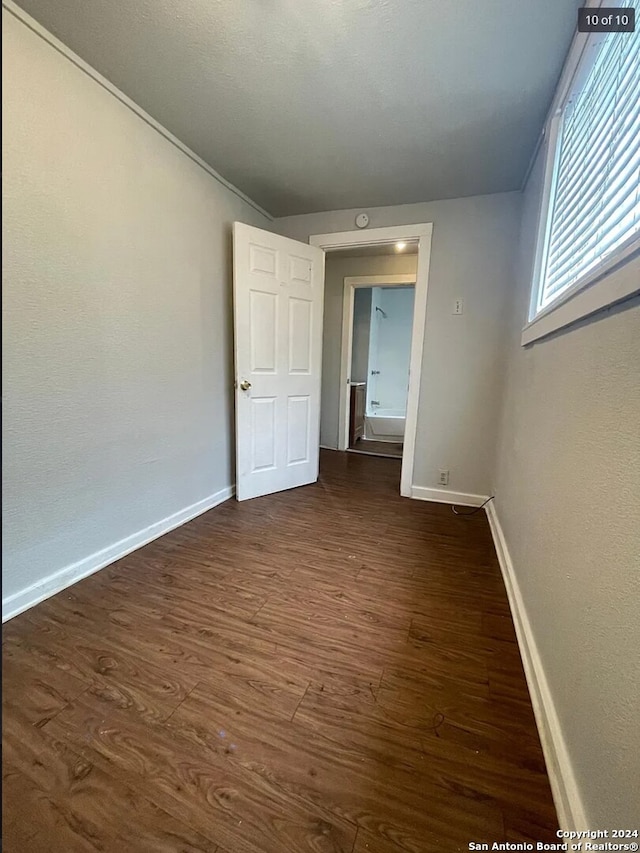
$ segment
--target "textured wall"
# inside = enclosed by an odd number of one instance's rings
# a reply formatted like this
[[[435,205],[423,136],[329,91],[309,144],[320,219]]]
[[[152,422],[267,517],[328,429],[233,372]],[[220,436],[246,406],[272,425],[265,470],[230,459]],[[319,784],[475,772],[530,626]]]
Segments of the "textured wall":
[[[3,10],[4,121],[3,126],[4,255],[3,322],[4,553],[2,590],[5,597],[232,484],[231,222],[236,218],[268,228],[268,223],[56,50]]]
[[[496,506],[592,828],[637,826],[640,789],[640,730],[638,708],[640,696],[640,322],[640,303],[637,299],[526,348],[520,347],[520,331],[525,321],[542,175],[540,158],[526,189],[518,284],[509,325],[508,377],[499,444]]]
[[[413,485],[438,489],[438,468],[450,468],[449,490],[488,495],[494,483],[495,445],[504,371],[504,350],[509,296],[513,286],[513,267],[517,248],[521,197],[518,192],[393,207],[369,208],[370,228],[426,222],[433,222],[432,246]],[[354,230],[355,209],[277,219],[274,225],[284,234],[307,242],[309,235]],[[325,322],[340,326],[340,309],[334,306],[328,291]],[[452,315],[453,301],[462,296],[466,304],[463,316]]]
[[[354,314],[352,347],[351,382],[367,381],[368,374],[369,343],[371,311],[371,288],[356,288],[354,295]]]
[[[340,371],[341,355],[344,278],[351,276],[376,275],[395,275],[414,274],[416,270],[417,255],[399,255],[344,258],[329,252],[326,256],[325,267],[325,292],[323,338],[323,359],[320,442],[325,447],[338,448]]]

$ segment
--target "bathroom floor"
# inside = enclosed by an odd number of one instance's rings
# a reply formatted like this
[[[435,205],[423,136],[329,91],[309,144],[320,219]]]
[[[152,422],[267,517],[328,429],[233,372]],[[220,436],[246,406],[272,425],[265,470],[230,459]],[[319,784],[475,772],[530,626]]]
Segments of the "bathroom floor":
[[[385,442],[360,438],[349,449],[350,452],[355,452],[368,455],[381,456],[395,458],[401,458],[403,453],[403,443],[397,443]]]

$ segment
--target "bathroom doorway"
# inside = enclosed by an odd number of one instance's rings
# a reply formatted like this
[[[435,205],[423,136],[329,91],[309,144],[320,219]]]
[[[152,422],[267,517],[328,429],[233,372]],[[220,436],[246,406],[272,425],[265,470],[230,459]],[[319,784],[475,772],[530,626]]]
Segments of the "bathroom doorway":
[[[351,321],[349,399],[346,414],[349,451],[378,456],[402,458],[405,429],[414,305],[415,275],[386,277],[394,280],[384,280],[385,276],[345,278],[346,303],[348,312],[353,302]]]

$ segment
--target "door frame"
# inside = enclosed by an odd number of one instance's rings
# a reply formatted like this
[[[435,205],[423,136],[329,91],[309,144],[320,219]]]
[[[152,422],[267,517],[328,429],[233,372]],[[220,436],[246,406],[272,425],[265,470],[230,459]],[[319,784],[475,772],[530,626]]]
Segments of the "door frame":
[[[352,231],[310,235],[308,243],[322,249],[326,252],[346,248],[386,245],[401,241],[416,241],[418,246],[418,260],[416,274],[412,278],[415,282],[414,308],[405,429],[400,487],[400,494],[405,497],[411,497],[413,478],[422,362],[426,321],[426,312],[433,223],[422,223],[411,225],[394,226],[361,231]],[[341,410],[350,378],[350,364],[345,364],[343,359],[341,366]],[[339,441],[344,440],[343,421],[339,421]],[[344,316],[343,312],[342,340],[344,349]]]
[[[349,443],[349,407],[351,372],[353,344],[353,329],[355,290],[362,288],[381,287],[415,286],[416,280],[416,274],[405,275],[377,275],[344,277],[341,356],[341,378],[346,377],[346,383],[340,385],[338,450],[347,451]]]

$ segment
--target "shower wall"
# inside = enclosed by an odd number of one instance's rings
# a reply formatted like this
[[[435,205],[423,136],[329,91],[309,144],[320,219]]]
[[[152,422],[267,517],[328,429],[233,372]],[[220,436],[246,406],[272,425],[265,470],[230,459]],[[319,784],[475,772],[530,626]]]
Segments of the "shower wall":
[[[414,302],[414,286],[402,287],[372,287],[371,306],[371,318],[369,346],[367,398],[367,416],[384,415],[404,417],[406,412]]]

